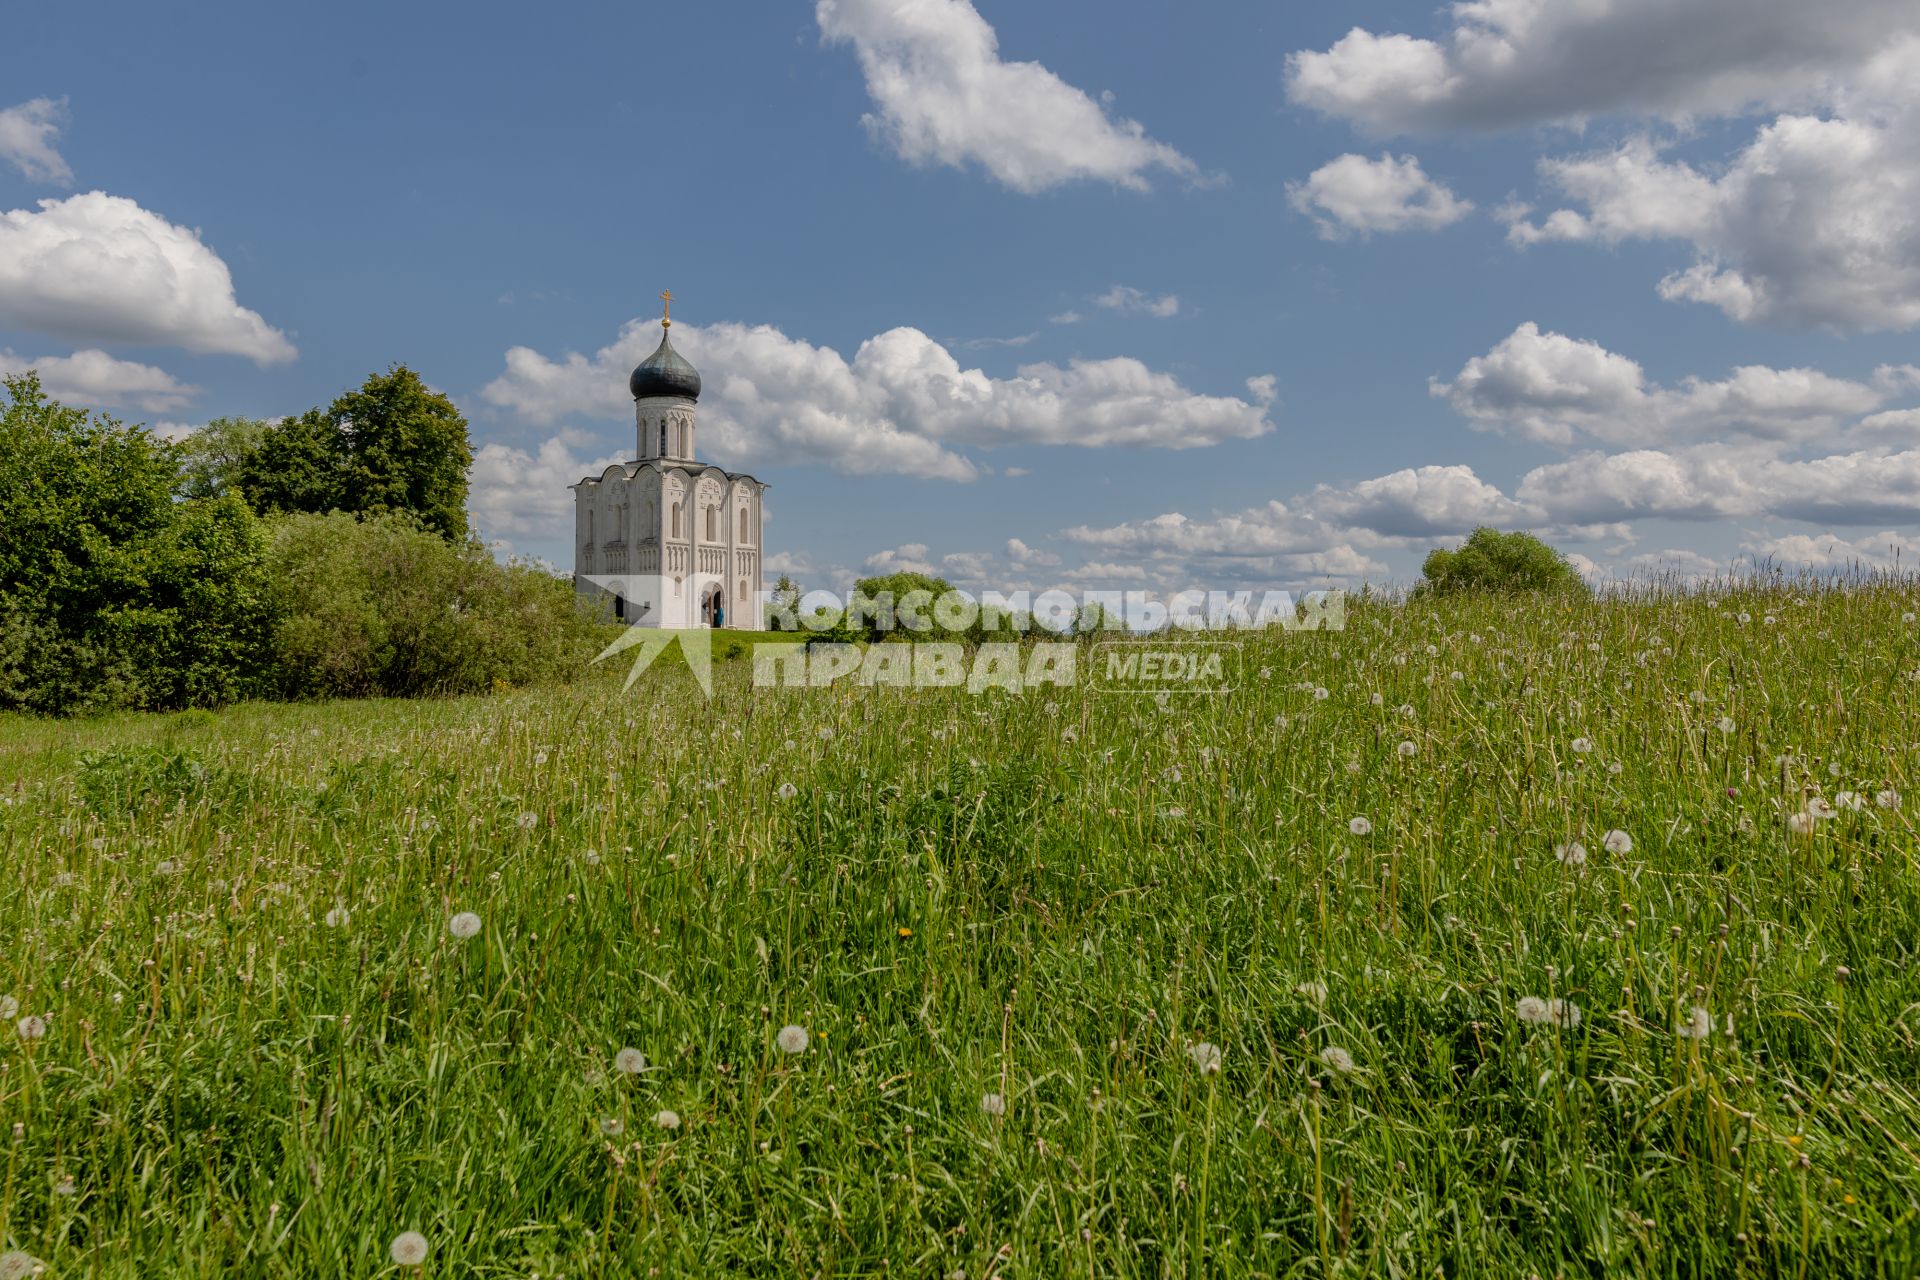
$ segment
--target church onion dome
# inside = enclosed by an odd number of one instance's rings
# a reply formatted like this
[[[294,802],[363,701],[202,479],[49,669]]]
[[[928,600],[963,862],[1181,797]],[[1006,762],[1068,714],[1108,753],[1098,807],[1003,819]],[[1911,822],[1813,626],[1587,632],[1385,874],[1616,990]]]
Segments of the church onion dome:
[[[658,397],[673,397],[697,400],[702,387],[701,377],[695,368],[672,347],[669,334],[663,332],[662,340],[657,350],[633,370],[629,382],[630,392],[635,399]]]

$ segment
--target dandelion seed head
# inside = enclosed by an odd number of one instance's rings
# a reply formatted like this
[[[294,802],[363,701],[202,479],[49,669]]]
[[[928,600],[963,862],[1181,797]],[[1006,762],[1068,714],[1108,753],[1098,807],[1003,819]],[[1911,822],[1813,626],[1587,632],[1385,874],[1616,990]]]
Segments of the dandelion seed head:
[[[1567,867],[1578,867],[1584,865],[1588,856],[1587,851],[1583,845],[1575,840],[1556,846],[1555,853],[1557,860]]]
[[[1366,836],[1372,834],[1373,826],[1369,819],[1363,816],[1356,816],[1349,820],[1348,827],[1350,833],[1356,836]]]
[[[463,940],[472,938],[479,933],[482,925],[481,919],[476,913],[463,911],[451,917],[446,928],[454,938]]]
[[[1702,1006],[1697,1005],[1692,1007],[1687,1017],[1681,1020],[1676,1029],[1678,1034],[1683,1038],[1698,1040],[1706,1038],[1713,1031],[1713,1019],[1709,1010]]]
[[[1594,744],[1591,739],[1584,737],[1579,737],[1572,740],[1570,747],[1576,754],[1588,754],[1594,750]]]
[[[614,1068],[621,1073],[628,1075],[638,1075],[646,1069],[646,1060],[641,1051],[630,1046],[621,1048],[614,1056]]]
[[[1805,802],[1804,811],[1808,817],[1818,820],[1827,820],[1836,816],[1837,810],[1821,796],[1812,796]]]
[[[1403,740],[1398,744],[1397,751],[1401,758],[1411,758],[1418,754],[1417,744],[1410,740]]]
[[[418,1267],[424,1264],[430,1251],[428,1241],[420,1232],[406,1231],[396,1236],[390,1244],[390,1257],[394,1264],[404,1267]]]
[[[1346,1050],[1337,1046],[1327,1046],[1319,1053],[1319,1060],[1326,1067],[1339,1074],[1351,1073],[1355,1065],[1353,1058]]]
[[[797,1055],[806,1051],[810,1045],[811,1037],[805,1028],[794,1024],[790,1024],[781,1028],[776,1037],[776,1043],[781,1051],[790,1055]]]
[[[1607,831],[1603,838],[1603,847],[1609,854],[1622,855],[1632,852],[1634,844],[1630,835],[1623,830],[1615,829]]]
[[[796,797],[798,793],[797,787],[790,782],[782,782],[775,792],[781,800],[790,800]]]
[[[1218,1046],[1202,1040],[1188,1047],[1187,1053],[1191,1061],[1203,1076],[1218,1074],[1221,1068],[1222,1052]]]
[[[600,1132],[607,1137],[619,1137],[624,1129],[624,1124],[618,1117],[605,1117],[600,1120],[599,1125]]]
[[[343,906],[335,906],[326,913],[324,920],[327,927],[336,929],[345,927],[350,921],[350,912]]]
[[[43,1038],[47,1033],[48,1025],[45,1019],[38,1015],[29,1015],[19,1019],[16,1024],[16,1030],[21,1039],[36,1040]]]
[[[1295,993],[1304,997],[1317,1005],[1324,1005],[1328,997],[1328,988],[1323,982],[1312,980],[1297,983],[1294,989]]]
[[[1548,1000],[1534,996],[1520,997],[1515,1003],[1514,1014],[1519,1021],[1532,1025],[1543,1025],[1551,1018]]]
[[[0,1020],[10,1021],[18,1016],[19,1004],[17,997],[10,995],[0,996]]]
[[[40,1273],[42,1266],[38,1259],[22,1251],[10,1251],[0,1255],[0,1280],[26,1280]]]
[[[539,823],[537,814],[530,812],[522,812],[516,820],[516,824],[520,830],[531,830]]]
[[[652,1122],[656,1128],[668,1131],[678,1130],[681,1126],[681,1119],[677,1112],[669,1109],[662,1109],[654,1114]]]
[[[981,1112],[990,1116],[998,1117],[1004,1115],[1006,1108],[1004,1096],[996,1092],[987,1092],[981,1097],[979,1105]]]

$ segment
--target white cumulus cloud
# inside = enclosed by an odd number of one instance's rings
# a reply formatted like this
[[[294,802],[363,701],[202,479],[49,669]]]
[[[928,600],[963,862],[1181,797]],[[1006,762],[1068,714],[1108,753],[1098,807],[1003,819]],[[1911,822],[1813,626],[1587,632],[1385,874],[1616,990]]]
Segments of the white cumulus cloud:
[[[1536,224],[1515,210],[1508,237],[1519,246],[1554,241],[1614,243],[1632,239],[1682,242],[1691,247],[1695,261],[1664,276],[1657,287],[1664,299],[1713,305],[1736,321],[1796,327],[1823,326],[1839,331],[1906,330],[1920,324],[1920,38],[1890,48],[1834,114],[1783,115],[1760,128],[1752,141],[1725,165],[1704,172],[1640,137],[1608,151],[1543,161],[1542,179],[1578,207],[1557,208]]]
[[[65,186],[72,185],[72,170],[55,146],[67,115],[67,100],[42,97],[0,110],[0,159],[12,164],[28,179]]]
[[[789,337],[774,327],[725,323],[708,326],[675,324],[675,347],[703,371],[706,382],[700,407],[701,452],[739,466],[820,462],[851,473],[973,480],[979,469],[959,448],[1023,444],[1191,448],[1269,433],[1272,384],[1263,378],[1249,383],[1249,399],[1193,393],[1172,376],[1125,357],[1022,366],[1008,379],[963,367],[948,349],[915,328],[895,328],[864,341],[850,362],[834,350]],[[626,375],[657,344],[658,332],[649,322],[634,321],[592,358],[571,352],[554,360],[523,346],[508,351],[505,372],[481,390],[485,400],[542,425],[574,415],[616,420],[631,416]]]
[[[131,200],[96,191],[0,213],[0,326],[36,331],[82,341],[174,346],[195,352],[243,355],[262,365],[292,360],[297,352],[283,333],[237,302],[228,266],[193,231],[170,223]]]
[[[165,370],[149,365],[117,359],[98,349],[81,350],[67,356],[26,358],[0,347],[0,374],[39,373],[42,389],[53,399],[76,406],[103,409],[131,408],[153,413],[166,413],[184,406],[199,394],[199,387],[183,384]]]
[[[1314,171],[1305,182],[1288,184],[1289,201],[1296,210],[1313,218],[1323,239],[1338,240],[1353,235],[1439,229],[1459,221],[1471,212],[1475,206],[1428,176],[1415,156],[1383,153],[1377,161],[1358,154],[1345,154]]]
[[[1103,105],[1038,63],[1004,61],[995,32],[969,0],[818,0],[815,19],[827,41],[854,45],[875,110],[864,119],[870,130],[911,164],[977,165],[1013,191],[1035,193],[1077,180],[1099,180],[1134,189],[1146,189],[1148,173],[1158,170],[1189,178],[1198,175],[1194,163],[1175,149],[1149,137],[1139,122],[1110,116]]]
[[[1429,388],[1476,426],[1563,445],[1582,435],[1616,445],[1736,436],[1762,440],[1803,440],[1831,433],[1841,420],[1877,409],[1887,397],[1887,387],[1837,378],[1813,369],[1741,366],[1722,380],[1689,377],[1673,388],[1649,383],[1639,363],[1591,341],[1543,331],[1527,321],[1485,355],[1471,358],[1451,382],[1433,381]]]
[[[597,475],[622,458],[618,455],[582,456],[574,450],[591,443],[591,438],[576,432],[561,432],[531,451],[493,441],[478,448],[469,477],[469,511],[473,524],[488,538],[520,537],[571,542],[575,500],[570,487],[590,475]]]
[[[1293,102],[1381,135],[1449,129],[1495,129],[1613,114],[1683,116],[1740,113],[1755,107],[1786,108],[1814,100],[1859,71],[1902,34],[1920,33],[1920,10],[1909,0],[1660,0],[1460,0],[1446,8],[1452,22],[1439,39],[1355,28],[1327,50],[1295,52],[1288,60],[1288,95]]]

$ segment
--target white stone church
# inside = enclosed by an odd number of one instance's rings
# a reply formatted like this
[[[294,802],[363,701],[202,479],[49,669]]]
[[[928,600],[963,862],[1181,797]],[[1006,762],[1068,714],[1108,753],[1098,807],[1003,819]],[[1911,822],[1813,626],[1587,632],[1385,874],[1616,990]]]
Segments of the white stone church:
[[[627,624],[675,629],[721,626],[756,631],[765,627],[760,599],[764,482],[696,459],[696,407],[702,384],[699,373],[671,346],[669,309],[658,349],[632,371],[628,385],[636,406],[637,458],[576,483],[576,591]]]

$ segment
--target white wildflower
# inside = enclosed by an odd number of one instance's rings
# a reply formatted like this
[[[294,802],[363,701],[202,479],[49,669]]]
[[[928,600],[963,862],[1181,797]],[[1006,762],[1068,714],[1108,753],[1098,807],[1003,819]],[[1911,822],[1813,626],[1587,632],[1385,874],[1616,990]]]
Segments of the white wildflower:
[[[1401,758],[1411,758],[1417,755],[1418,747],[1416,743],[1410,740],[1403,740],[1398,744],[1397,751]]]
[[[1522,1022],[1533,1025],[1541,1025],[1549,1021],[1551,1015],[1548,1000],[1535,996],[1525,996],[1517,1000],[1514,1007],[1515,1016]]]
[[[1622,830],[1615,829],[1607,831],[1603,838],[1603,846],[1609,854],[1622,855],[1632,852],[1634,846],[1633,841],[1629,834]]]
[[[447,928],[449,933],[457,939],[467,940],[478,934],[483,925],[480,916],[472,912],[460,912],[450,918]]]
[[[806,1029],[797,1025],[790,1024],[781,1028],[776,1037],[776,1042],[780,1050],[790,1055],[797,1055],[806,1051],[810,1044],[810,1035]]]
[[[652,1118],[652,1122],[657,1128],[670,1131],[679,1129],[681,1125],[681,1119],[677,1112],[670,1109],[661,1109]]]
[[[646,1060],[641,1051],[631,1046],[619,1049],[614,1058],[615,1070],[628,1075],[638,1075],[646,1069]]]
[[[782,782],[777,789],[777,796],[783,800],[790,800],[797,796],[799,790],[790,782]]]
[[[1356,836],[1366,836],[1372,834],[1373,826],[1369,819],[1363,816],[1357,816],[1349,820],[1348,827],[1350,833]]]

